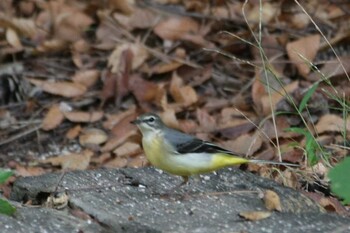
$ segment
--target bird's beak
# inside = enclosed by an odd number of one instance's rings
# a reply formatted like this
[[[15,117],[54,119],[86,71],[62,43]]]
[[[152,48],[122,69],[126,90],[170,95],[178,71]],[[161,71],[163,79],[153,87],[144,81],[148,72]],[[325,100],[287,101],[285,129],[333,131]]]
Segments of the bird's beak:
[[[140,124],[142,122],[138,119],[132,121],[129,123],[136,125]]]

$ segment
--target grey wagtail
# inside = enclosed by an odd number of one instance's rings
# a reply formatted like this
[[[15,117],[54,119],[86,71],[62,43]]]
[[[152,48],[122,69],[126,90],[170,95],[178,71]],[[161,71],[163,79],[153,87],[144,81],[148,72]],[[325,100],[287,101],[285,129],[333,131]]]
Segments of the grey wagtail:
[[[187,184],[189,176],[194,175],[211,172],[221,168],[236,165],[250,163],[258,163],[289,166],[296,166],[298,165],[288,163],[259,160],[251,160],[240,157],[235,153],[220,147],[214,144],[197,138],[168,127],[164,124],[159,116],[152,113],[147,113],[140,116],[134,121],[130,122],[138,126],[142,134],[142,145],[147,158],[153,166],[172,174],[182,176],[184,180],[181,184]]]

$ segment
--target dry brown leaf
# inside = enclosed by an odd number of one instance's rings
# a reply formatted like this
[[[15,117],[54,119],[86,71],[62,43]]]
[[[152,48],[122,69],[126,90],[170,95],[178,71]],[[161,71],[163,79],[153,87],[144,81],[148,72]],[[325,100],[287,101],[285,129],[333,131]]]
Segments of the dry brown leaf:
[[[58,82],[44,81],[36,79],[28,79],[31,83],[38,87],[40,87],[44,91],[51,94],[58,95],[69,98],[77,97],[82,95],[87,91],[86,87],[80,84],[71,82],[64,81]]]
[[[250,25],[252,23],[258,24],[256,23],[261,22],[264,24],[268,24],[271,20],[275,18],[277,14],[280,10],[280,4],[275,4],[268,2],[263,2],[262,6],[261,6],[258,4],[254,4],[252,9],[249,9],[247,16],[247,19]]]
[[[63,155],[46,159],[39,162],[45,163],[49,163],[53,165],[54,166],[61,166],[63,170],[64,169],[73,170],[82,170],[86,169],[89,165],[90,161],[90,159],[93,155],[93,152],[89,150],[85,150],[79,153],[72,153],[65,155]]]
[[[55,39],[49,40],[47,40],[42,43],[36,47],[36,51],[40,53],[51,53],[60,51],[64,50],[67,46],[68,43],[66,41],[59,39],[53,38]]]
[[[82,129],[80,125],[78,125],[74,126],[75,127],[69,129],[66,134],[65,137],[70,140],[72,140],[76,138],[77,138],[80,133]]]
[[[12,17],[11,14],[5,14],[2,12],[0,12],[0,26],[4,28],[11,28],[21,35],[32,38],[32,39],[36,37],[44,36],[46,33],[38,28],[35,24],[35,23],[32,19],[18,18]]]
[[[271,216],[271,212],[265,211],[244,211],[246,212],[241,212],[240,211],[239,216],[242,217],[247,220],[251,221],[255,221],[260,220],[267,218]]]
[[[332,114],[328,114],[323,116],[322,116],[317,123],[315,127],[316,131],[320,134],[326,132],[344,132],[344,130],[348,131],[349,133],[350,129],[350,118],[349,118],[344,121],[345,120],[341,117],[337,115]]]
[[[345,206],[341,203],[340,202],[340,201],[333,197],[325,197],[323,193],[312,192],[308,192],[304,191],[303,193],[311,199],[318,203],[325,209],[329,212],[335,212],[342,215],[347,216],[349,216],[349,213]]]
[[[111,68],[112,73],[116,73],[121,71],[121,63],[124,62],[122,58],[124,57],[122,55],[124,51],[129,50],[131,51],[133,59],[132,58],[131,70],[134,70],[141,66],[146,60],[149,56],[149,54],[147,50],[141,44],[137,43],[130,44],[126,43],[122,43],[124,44],[118,44],[115,48],[111,54],[108,59],[108,67],[112,67]]]
[[[104,164],[104,167],[113,168],[121,168],[126,167],[127,163],[128,163],[128,159],[124,157],[117,157],[113,159]]]
[[[324,64],[320,70],[320,72],[314,72],[310,74],[307,78],[308,80],[313,81],[319,81],[321,76],[321,75],[328,78],[341,76],[345,76],[345,72],[350,74],[350,56],[344,56],[338,58],[340,59],[342,64],[340,64],[338,60],[336,59],[327,59],[326,63]],[[341,65],[343,65],[344,69],[343,68]]]
[[[268,120],[264,122],[264,124],[262,128],[262,132],[264,133],[264,139],[275,139],[276,137],[283,138],[289,138],[294,137],[299,135],[296,133],[285,130],[286,129],[291,127],[291,126],[288,121],[287,117],[283,116],[279,117],[276,117],[275,122],[275,126],[272,120]],[[277,134],[276,132],[277,130]]]
[[[93,145],[99,145],[107,141],[108,137],[108,136],[105,132],[100,129],[94,128],[87,128],[82,130],[82,134],[79,137],[79,142],[82,146]]]
[[[91,17],[86,14],[81,10],[73,5],[68,5],[61,1],[50,1],[42,5],[43,9],[38,16],[36,20],[38,27],[48,30],[51,29],[48,27],[53,27],[54,38],[66,41],[73,42],[81,39],[82,35],[85,31],[94,21]]]
[[[142,78],[141,78],[139,74],[135,74],[130,77],[129,84],[129,88],[140,104],[154,100],[158,92],[158,85],[153,82],[148,81]]]
[[[60,109],[59,105],[55,104],[52,106],[51,106],[49,110],[45,116],[43,121],[42,124],[42,129],[45,130],[50,130],[54,129],[62,123],[64,119],[64,116]]]
[[[113,17],[122,25],[127,29],[131,31],[135,29],[144,29],[153,28],[153,27],[156,23],[160,17],[160,15],[156,14],[151,10],[144,8],[135,8],[133,14],[129,15],[122,14],[117,12],[113,14]]]
[[[171,17],[158,23],[154,28],[154,33],[160,37],[165,40],[177,40],[182,39],[187,35],[193,34],[194,35],[198,34],[199,30],[199,24],[195,21],[192,19],[188,17]]]
[[[197,102],[198,101],[198,97],[196,91],[190,86],[186,86],[183,84],[183,80],[178,76],[176,72],[174,72],[172,78],[170,85],[170,93],[176,102],[177,104],[181,104],[183,106],[189,106]]]
[[[114,150],[116,148],[126,141],[129,137],[136,135],[137,135],[138,131],[135,125],[131,124],[130,122],[136,118],[138,114],[134,114],[128,115],[121,119],[118,124],[114,125],[112,132],[113,135],[101,149],[102,152],[106,152]]]
[[[103,164],[104,163],[108,160],[111,159],[112,155],[111,157],[111,153],[107,152],[105,153],[100,154],[97,156],[95,156],[91,158],[91,163],[99,165],[99,164]]]
[[[215,130],[216,128],[216,121],[214,117],[209,115],[209,113],[204,109],[197,108],[196,112],[196,116],[200,126],[200,132],[211,132]]]
[[[101,120],[104,114],[104,112],[102,111],[82,112],[84,111],[65,111],[67,112],[63,112],[64,116],[69,120],[73,122],[95,122]]]
[[[295,41],[291,42],[288,43],[286,47],[287,52],[290,59],[295,65],[302,76],[307,77],[310,71],[310,66],[308,63],[313,61],[316,56],[317,53],[320,45],[320,36],[321,35],[317,34],[315,35],[307,36]],[[302,57],[299,56],[301,55]]]
[[[120,75],[121,74],[115,74],[109,71],[102,72],[101,77],[101,78],[103,82],[103,86],[102,90],[100,94],[101,102],[102,102],[101,105],[102,107],[106,101],[114,97],[116,97],[117,93],[116,94],[117,86],[117,80]],[[129,90],[124,90],[127,91]]]
[[[179,67],[183,66],[183,63],[181,63],[174,61],[172,61],[168,63],[163,63],[156,65],[151,68],[150,68],[149,72],[152,73],[157,74],[161,74],[166,73],[177,70]]]
[[[223,147],[239,154],[244,155],[251,155],[261,148],[262,144],[261,136],[257,133],[256,133],[252,135],[246,134],[242,135],[236,139],[223,142],[222,143]]]
[[[137,107],[133,106],[128,109],[128,110],[121,112],[120,112],[116,114],[106,114],[106,116],[107,120],[103,123],[103,127],[106,129],[110,130],[121,121],[126,117],[131,115],[134,117],[136,117],[136,108]]]
[[[263,110],[263,106],[261,97],[266,95],[266,88],[261,79],[261,78],[260,74],[258,77],[257,73],[258,74],[256,71],[256,76],[252,85],[252,97],[257,113],[261,113]]]
[[[94,69],[90,70],[88,70],[78,71],[72,78],[73,82],[81,84],[88,88],[92,86],[98,81],[100,73],[98,70]]]
[[[16,31],[11,28],[8,28],[6,31],[6,39],[9,44],[13,47],[19,50],[20,50],[24,47],[23,46],[20,40],[18,35],[17,35]]]
[[[264,196],[263,198],[265,205],[266,208],[271,211],[274,210],[280,211],[281,213],[282,209],[280,199],[280,198],[277,193],[271,190],[267,190],[264,192]]]
[[[110,7],[113,9],[116,9],[127,15],[129,15],[133,13],[134,11],[134,4],[133,6],[134,1],[132,0],[109,0],[108,2]]]
[[[180,129],[179,128],[179,122],[176,117],[175,112],[175,110],[173,109],[167,108],[169,109],[165,109],[165,111],[159,114],[163,122],[168,126],[172,128]]]
[[[140,155],[133,158],[129,159],[127,166],[127,167],[138,168],[143,167],[149,164],[148,160],[147,159],[144,155]]]
[[[199,127],[196,121],[188,119],[189,120],[183,120],[179,121],[179,123],[180,131],[191,134],[196,133],[198,128],[199,128]]]
[[[18,164],[17,164],[15,168],[16,172],[16,176],[24,177],[31,176],[38,176],[46,173],[45,169],[41,167],[26,166],[22,166]]]
[[[283,99],[286,95],[291,93],[297,89],[298,87],[299,89],[299,81],[294,81],[278,91],[271,91],[271,98],[270,96],[266,91],[265,93],[267,94],[260,96],[260,98],[262,109],[264,116],[270,115],[272,110],[271,109],[271,105],[274,111],[276,108],[277,103]]]
[[[278,174],[276,178],[274,180],[279,183],[282,184],[283,184],[283,186],[289,187],[294,189],[297,190],[301,188],[300,185],[298,176],[296,172],[288,169],[283,171],[278,172]],[[271,174],[270,172],[270,176],[271,178]]]
[[[113,151],[118,157],[124,157],[136,154],[141,152],[141,147],[139,143],[131,142],[126,142],[120,146]]]

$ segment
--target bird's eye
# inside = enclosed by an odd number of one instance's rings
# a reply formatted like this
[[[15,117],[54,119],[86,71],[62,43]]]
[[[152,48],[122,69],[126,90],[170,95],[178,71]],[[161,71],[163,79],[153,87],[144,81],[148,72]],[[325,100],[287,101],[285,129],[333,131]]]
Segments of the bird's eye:
[[[155,119],[154,117],[150,117],[148,120],[148,122],[152,123],[156,120]]]

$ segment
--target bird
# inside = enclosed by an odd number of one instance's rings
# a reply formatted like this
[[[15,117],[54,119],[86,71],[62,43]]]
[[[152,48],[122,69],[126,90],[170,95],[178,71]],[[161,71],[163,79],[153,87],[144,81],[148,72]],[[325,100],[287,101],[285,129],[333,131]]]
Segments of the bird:
[[[299,166],[294,164],[289,163],[261,160],[243,158],[239,154],[221,147],[211,142],[202,140],[193,136],[166,126],[158,115],[153,113],[146,113],[139,116],[133,121],[130,122],[136,125],[142,133],[142,145],[147,159],[153,166],[173,175],[181,176],[184,180],[180,185],[187,184],[190,176],[208,173],[226,167],[250,163],[270,164],[274,165],[293,166]]]

